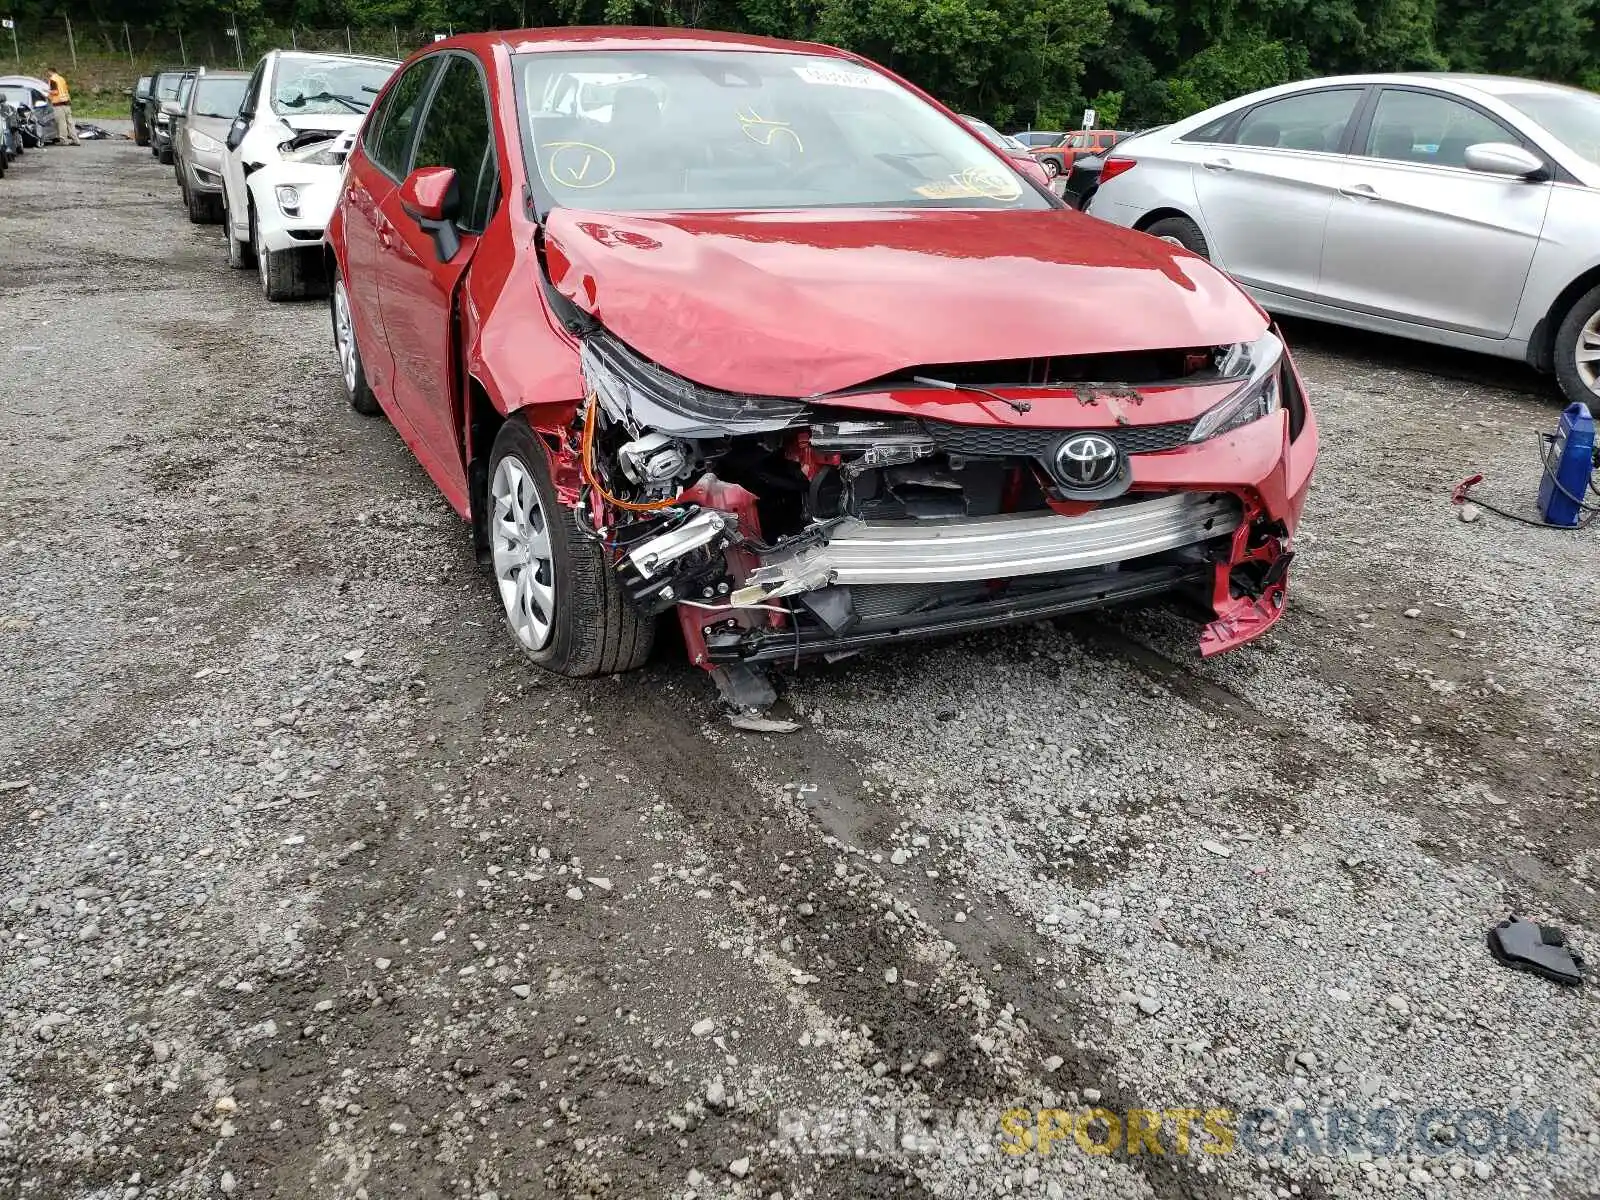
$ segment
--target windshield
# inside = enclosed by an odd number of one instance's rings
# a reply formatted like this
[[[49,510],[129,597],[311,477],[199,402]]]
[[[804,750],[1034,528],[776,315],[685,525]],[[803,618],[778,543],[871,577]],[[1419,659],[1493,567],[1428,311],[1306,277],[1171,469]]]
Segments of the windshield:
[[[546,195],[558,204],[624,211],[709,211],[862,207],[1046,208],[1048,203],[969,130],[880,73],[849,61],[783,52],[678,50],[523,54],[515,57],[527,152]]]
[[[1600,165],[1600,95],[1576,90],[1551,90],[1499,94],[1499,99],[1521,112],[1540,125],[1559,141],[1591,163]]]
[[[336,57],[286,57],[279,61],[273,85],[271,103],[274,112],[290,116],[365,113],[398,64],[381,60],[364,60]]]
[[[208,77],[199,80],[194,101],[194,116],[205,117],[232,118],[239,112],[248,84],[248,77]]]
[[[194,77],[187,76],[180,80],[176,98],[180,104],[186,100],[194,82]]]
[[[174,100],[178,97],[180,84],[184,76],[178,73],[164,73],[156,77],[155,88],[156,98],[160,100]]]

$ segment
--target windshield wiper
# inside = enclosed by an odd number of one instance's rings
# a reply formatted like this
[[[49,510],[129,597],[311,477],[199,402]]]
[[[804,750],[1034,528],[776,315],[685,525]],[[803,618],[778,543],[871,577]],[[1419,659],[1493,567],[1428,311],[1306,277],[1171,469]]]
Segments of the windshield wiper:
[[[322,91],[311,95],[297,94],[296,99],[281,101],[287,107],[299,108],[312,101],[329,100],[346,105],[351,110],[357,112],[366,112],[370,106],[371,101],[363,101],[350,96],[326,91]]]

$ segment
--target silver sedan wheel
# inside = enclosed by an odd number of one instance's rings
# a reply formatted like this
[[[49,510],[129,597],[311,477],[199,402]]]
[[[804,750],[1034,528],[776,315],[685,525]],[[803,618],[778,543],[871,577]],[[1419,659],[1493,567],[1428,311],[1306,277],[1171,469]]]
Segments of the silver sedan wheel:
[[[353,397],[357,387],[358,359],[348,296],[343,279],[339,277],[335,280],[333,300],[333,318],[335,345],[347,393]]]
[[[1600,394],[1600,310],[1597,310],[1579,332],[1575,349],[1576,369],[1581,381],[1592,391]]]
[[[529,651],[539,651],[547,645],[552,635],[556,598],[554,564],[547,520],[534,482],[524,464],[513,454],[500,460],[491,483],[492,513],[490,530],[494,573],[511,628],[522,645]]]

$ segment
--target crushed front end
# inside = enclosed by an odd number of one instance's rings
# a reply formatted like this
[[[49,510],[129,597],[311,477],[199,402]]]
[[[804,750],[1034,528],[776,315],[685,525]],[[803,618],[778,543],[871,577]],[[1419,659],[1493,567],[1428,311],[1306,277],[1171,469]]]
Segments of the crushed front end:
[[[641,357],[604,331],[583,340],[582,369],[588,396],[566,446],[565,497],[604,546],[632,603],[653,614],[676,607],[692,659],[704,668],[840,656],[900,639],[952,634],[1155,598],[1186,599],[1201,616],[1200,653],[1217,654],[1262,635],[1284,611],[1291,548],[1316,454],[1315,426],[1293,363],[1274,332],[1238,345],[1118,355],[927,367],[808,400],[735,394],[702,388]]]

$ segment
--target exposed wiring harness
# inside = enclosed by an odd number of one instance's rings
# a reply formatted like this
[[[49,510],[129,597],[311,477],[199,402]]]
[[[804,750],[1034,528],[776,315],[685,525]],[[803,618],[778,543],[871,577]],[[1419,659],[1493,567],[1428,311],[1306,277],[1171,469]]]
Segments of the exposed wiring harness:
[[[1540,519],[1536,520],[1504,509],[1476,497],[1470,497],[1471,501],[1479,507],[1496,515],[1528,526],[1573,531],[1585,529],[1600,516],[1600,505],[1586,504],[1584,495],[1575,495],[1566,489],[1555,474],[1551,461],[1554,435],[1540,431],[1535,431],[1543,475],[1563,497],[1572,502],[1586,515],[1574,526],[1560,525]],[[1458,505],[1467,503],[1471,489],[1485,477],[1481,474],[1477,474],[1462,481],[1452,493],[1452,503]],[[1600,498],[1600,489],[1591,476],[1587,491]]]
[[[580,466],[583,478],[606,503],[623,510],[635,512],[653,512],[677,506],[683,503],[681,494],[662,500],[642,503],[623,500],[611,494],[599,480],[593,468],[593,446],[598,419],[598,402],[596,394],[590,391],[585,408],[580,454]]]

